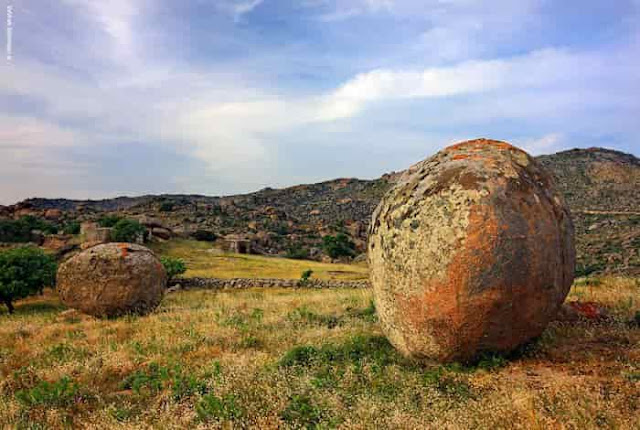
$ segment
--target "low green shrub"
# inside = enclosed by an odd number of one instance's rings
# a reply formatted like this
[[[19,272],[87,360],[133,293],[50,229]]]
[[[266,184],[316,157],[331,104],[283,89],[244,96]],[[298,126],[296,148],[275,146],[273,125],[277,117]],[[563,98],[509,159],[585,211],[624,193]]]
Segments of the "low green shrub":
[[[280,367],[303,366],[308,366],[314,364],[358,363],[366,360],[379,366],[383,366],[393,364],[397,364],[405,361],[396,351],[384,336],[356,335],[342,344],[337,344],[329,343],[320,347],[310,346],[297,346],[288,351],[281,359],[279,363]]]
[[[343,323],[342,319],[340,317],[333,315],[318,314],[310,310],[305,306],[297,308],[287,314],[287,319],[292,322],[298,324],[325,326],[331,329]]]
[[[176,277],[185,273],[187,269],[185,263],[182,259],[178,258],[168,257],[161,257],[160,259],[162,264],[166,270],[169,282],[173,281]]]
[[[6,219],[0,219],[0,242],[15,243],[23,243],[31,241],[32,237],[31,232],[34,230],[39,230],[46,234],[53,234],[57,233],[58,229],[56,225],[39,218],[29,215],[16,220]]]
[[[371,299],[369,304],[366,308],[354,310],[355,309],[347,309],[347,314],[353,317],[361,319],[367,322],[377,322],[377,316],[375,304]]]
[[[13,302],[31,295],[42,292],[45,286],[54,286],[57,266],[53,257],[47,255],[39,248],[29,246],[0,251],[0,301],[6,305],[10,313],[14,312]]]
[[[303,247],[299,245],[296,245],[288,247],[286,252],[285,257],[291,259],[300,259],[300,260],[309,258],[309,249]]]
[[[134,372],[122,381],[120,385],[121,389],[130,389],[139,395],[154,395],[166,389],[170,389],[173,399],[177,401],[197,394],[205,394],[208,390],[208,384],[194,375],[187,373],[179,363],[172,366],[161,366],[157,363],[151,363],[147,368],[138,370]]]
[[[355,245],[347,235],[343,233],[339,233],[334,236],[328,235],[323,237],[323,249],[326,254],[333,259],[344,256],[351,257],[355,255]]]
[[[146,241],[147,232],[146,228],[137,221],[130,219],[120,219],[112,228],[111,235],[111,239],[116,242],[136,242],[140,238]]]
[[[171,202],[165,202],[160,205],[159,210],[161,212],[169,212],[173,211],[175,205]]]
[[[242,418],[244,415],[244,410],[239,404],[236,396],[232,394],[227,394],[220,396],[211,393],[202,397],[202,398],[196,405],[196,412],[200,420],[206,422],[214,419],[217,420],[234,420]]]
[[[27,407],[41,406],[50,407],[66,407],[72,405],[79,394],[79,386],[68,377],[64,377],[55,382],[42,381],[37,385],[30,389],[21,390],[17,391],[15,395],[17,399]]]
[[[66,223],[63,228],[63,233],[66,234],[71,235],[75,235],[80,234],[81,227],[80,223],[76,221],[71,221],[73,222]]]
[[[309,269],[304,271],[301,274],[300,280],[298,281],[298,285],[302,287],[308,285],[310,279],[313,273],[313,270]]]
[[[197,231],[193,232],[191,236],[196,240],[198,241],[202,241],[213,242],[217,239],[217,235],[213,232],[205,230],[195,230]]]
[[[97,220],[99,226],[105,228],[111,228],[115,226],[122,218],[120,216],[114,215],[105,215],[98,219],[98,222]]]
[[[303,394],[300,395],[296,394],[291,396],[285,409],[280,414],[280,418],[285,422],[297,428],[314,429],[318,427],[326,414],[325,410],[315,403],[309,395]]]

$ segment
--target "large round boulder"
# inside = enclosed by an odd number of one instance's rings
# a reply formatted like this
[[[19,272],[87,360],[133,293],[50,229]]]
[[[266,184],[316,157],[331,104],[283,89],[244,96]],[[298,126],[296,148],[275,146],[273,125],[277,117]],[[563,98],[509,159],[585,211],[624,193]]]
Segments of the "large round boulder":
[[[385,196],[373,215],[368,250],[372,284],[377,308],[383,329],[392,344],[406,356],[443,361],[469,360],[484,352],[506,352],[541,334],[550,320],[554,317],[569,291],[574,276],[575,256],[572,224],[569,213],[549,174],[527,153],[505,142],[479,139],[456,144],[413,166],[403,174],[396,186]]]
[[[57,286],[62,302],[68,306],[97,317],[113,317],[131,313],[144,314],[156,309],[162,298],[166,287],[167,275],[162,264],[152,251],[143,246],[127,243],[108,243],[92,247],[72,257],[60,266],[57,276]]]

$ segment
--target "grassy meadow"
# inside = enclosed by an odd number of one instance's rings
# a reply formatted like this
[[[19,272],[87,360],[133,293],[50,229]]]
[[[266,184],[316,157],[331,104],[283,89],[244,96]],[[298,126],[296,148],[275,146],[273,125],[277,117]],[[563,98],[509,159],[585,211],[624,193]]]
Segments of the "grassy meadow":
[[[640,327],[631,323],[639,307],[640,289],[638,279],[614,278],[576,283],[568,300],[595,301],[608,309],[612,318],[604,322],[552,323],[542,337],[511,357],[489,356],[474,365],[422,365],[400,357],[382,336],[369,290],[289,290],[184,291],[168,294],[159,309],[149,316],[98,320],[64,309],[52,291],[18,303],[13,316],[0,307],[0,428],[319,428],[432,428],[436,429],[497,428],[570,429],[603,428],[631,429],[640,427]]]
[[[329,280],[355,280],[366,279],[368,275],[366,264],[338,264],[324,263],[307,260],[299,260],[258,255],[226,253],[212,247],[210,243],[191,240],[173,240],[153,245],[152,247],[159,255],[181,258],[185,261],[188,269],[184,277],[249,278],[266,278],[299,279],[302,272],[309,269],[313,270],[313,278]]]

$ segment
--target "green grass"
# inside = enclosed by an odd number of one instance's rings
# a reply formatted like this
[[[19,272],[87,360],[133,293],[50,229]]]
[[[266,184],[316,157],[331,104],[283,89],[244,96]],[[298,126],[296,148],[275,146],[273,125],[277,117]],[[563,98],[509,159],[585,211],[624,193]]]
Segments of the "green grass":
[[[189,240],[172,240],[160,244],[156,244],[152,247],[159,255],[183,259],[188,267],[185,277],[248,278],[266,278],[299,279],[304,271],[313,270],[312,279],[339,280],[357,280],[368,279],[368,270],[365,264],[334,264],[305,260],[301,260],[255,255],[224,253],[207,243]]]
[[[13,316],[0,309],[0,428],[388,428],[479,429],[502,428],[640,428],[638,396],[640,344],[640,328],[633,322],[638,308],[638,283],[633,279],[600,278],[598,285],[582,282],[574,287],[569,298],[593,301],[606,308],[612,317],[600,322],[551,323],[543,335],[512,358],[487,355],[473,365],[419,363],[401,356],[383,336],[369,290],[259,289],[214,292],[203,290],[181,291],[167,295],[158,310],[148,316],[98,320],[65,310],[51,291],[18,303]]]

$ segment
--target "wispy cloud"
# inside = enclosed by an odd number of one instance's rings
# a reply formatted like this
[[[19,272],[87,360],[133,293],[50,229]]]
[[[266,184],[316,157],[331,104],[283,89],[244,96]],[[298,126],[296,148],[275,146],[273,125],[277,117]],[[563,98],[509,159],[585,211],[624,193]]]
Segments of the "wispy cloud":
[[[235,22],[239,22],[242,20],[243,16],[249,14],[257,8],[264,3],[264,0],[220,0],[215,3],[218,8],[226,13],[230,14],[234,21]]]
[[[567,144],[565,137],[560,133],[551,133],[540,137],[520,139],[516,143],[530,153],[535,155],[542,154],[547,154],[558,151],[563,148],[563,146]]]
[[[320,112],[319,120],[331,120],[350,117],[360,113],[369,104],[385,100],[423,98],[438,98],[488,92],[503,89],[523,89],[554,85],[564,82],[568,84],[575,79],[585,80],[597,78],[605,65],[602,59],[580,54],[572,54],[563,50],[549,49],[534,52],[521,56],[505,59],[483,60],[463,62],[454,66],[430,68],[418,71],[408,70],[391,70],[379,69],[360,74],[342,85],[325,99]]]
[[[99,27],[106,36],[103,53],[122,63],[129,63],[137,61],[137,56],[141,54],[138,44],[136,30],[136,22],[142,18],[146,0],[111,0],[107,2],[86,0],[62,0],[67,4],[75,7],[78,13],[83,13]]]

